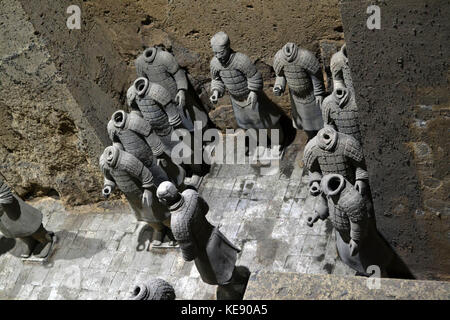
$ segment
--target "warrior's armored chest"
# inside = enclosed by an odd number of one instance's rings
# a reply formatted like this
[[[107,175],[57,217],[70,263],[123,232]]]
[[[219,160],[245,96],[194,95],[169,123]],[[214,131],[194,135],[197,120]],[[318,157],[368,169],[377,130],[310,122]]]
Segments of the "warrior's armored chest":
[[[341,108],[335,104],[334,104],[330,111],[330,116],[335,124],[338,132],[344,133],[353,136],[356,140],[360,141],[360,132],[358,116],[358,112],[355,102],[354,104],[354,99],[350,99],[350,100],[345,107]]]
[[[332,151],[321,150],[320,154],[318,156],[318,161],[323,175],[335,173],[343,175],[347,180],[351,174],[351,168],[350,164],[344,154],[338,150]]]
[[[290,89],[294,92],[298,94],[305,94],[313,90],[312,84],[311,80],[306,71],[302,66],[294,62],[293,63],[289,63],[284,66],[284,73],[285,77]]]
[[[177,85],[175,80],[172,75],[168,71],[166,65],[158,63],[156,61],[152,63],[146,63],[143,71],[148,79],[152,83],[156,83],[162,86],[167,90],[168,90],[171,96],[175,97],[177,90]]]
[[[224,84],[229,91],[231,95],[239,97],[246,96],[249,92],[248,88],[247,79],[245,75],[240,71],[231,66],[228,68],[224,68],[219,71],[219,74]]]
[[[135,178],[131,177],[129,173],[124,170],[116,169],[112,169],[111,168],[110,173],[114,180],[118,188],[124,193],[140,193],[141,191],[141,187],[142,183],[140,182]]]

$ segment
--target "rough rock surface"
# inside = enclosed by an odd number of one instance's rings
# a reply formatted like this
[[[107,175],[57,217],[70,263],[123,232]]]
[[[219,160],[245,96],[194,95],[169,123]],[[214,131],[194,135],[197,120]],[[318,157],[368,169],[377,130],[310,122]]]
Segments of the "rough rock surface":
[[[372,1],[357,1],[349,0],[343,2],[342,9],[344,28],[357,103],[360,111],[360,125],[377,219],[378,228],[415,275],[420,279],[436,279],[449,280],[450,260],[450,211],[449,190],[450,186],[449,165],[450,142],[449,137],[450,112],[449,78],[450,0],[407,0],[396,3],[380,3],[381,15],[381,30],[369,30],[366,26],[367,15],[366,10]]]
[[[271,68],[273,54],[289,40],[318,53],[320,39],[340,40],[343,36],[337,0],[323,0],[311,2],[273,1],[232,1],[208,2],[192,0],[169,1],[163,0],[117,0],[94,1],[66,0],[57,1],[45,0],[5,0],[0,2],[0,119],[4,125],[0,130],[0,145],[1,173],[5,175],[10,185],[22,196],[54,195],[60,197],[67,206],[99,201],[101,178],[96,162],[107,142],[106,123],[111,114],[119,108],[125,108],[126,90],[135,77],[134,60],[145,46],[161,45],[174,53],[181,66],[187,70],[192,84],[207,108],[209,103],[209,62],[212,56],[209,44],[210,37],[217,31],[223,30],[229,33],[234,48],[249,55],[264,75],[266,93],[272,98],[271,89],[274,79]],[[210,115],[220,128],[236,128],[228,100],[226,96]],[[65,12],[70,5],[78,5],[81,9],[81,30],[69,30],[65,24],[69,15]],[[289,98],[285,96],[273,99],[288,112]]]

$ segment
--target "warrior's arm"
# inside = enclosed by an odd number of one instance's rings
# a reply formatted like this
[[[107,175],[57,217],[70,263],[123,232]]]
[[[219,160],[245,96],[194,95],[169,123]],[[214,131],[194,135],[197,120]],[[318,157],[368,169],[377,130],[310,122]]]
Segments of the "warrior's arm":
[[[175,105],[171,100],[164,108],[168,116],[169,120],[169,124],[175,128],[180,126],[181,124],[181,118],[179,113]]]
[[[321,96],[325,95],[325,90],[322,73],[321,72],[319,68],[319,71],[314,74],[311,73],[309,74],[311,78],[313,85],[314,96]]]
[[[262,90],[263,86],[263,81],[261,73],[258,71],[256,67],[247,56],[246,56],[242,54],[237,57],[235,57],[241,60],[240,62],[239,69],[246,76],[248,85],[248,90],[256,92]]]
[[[174,79],[177,85],[177,90],[185,90],[185,92],[188,88],[188,83],[186,75],[184,70],[180,68],[180,67],[174,56],[168,52],[160,50],[159,49],[158,53],[163,62],[167,69],[167,71]]]
[[[149,136],[146,137],[146,141],[152,150],[153,153],[158,159],[163,153],[164,152],[162,143],[158,136],[152,131]]]
[[[337,130],[334,121],[331,116],[331,109],[329,105],[330,104],[328,96],[323,102],[322,107],[322,116],[324,123],[324,125],[327,125],[333,127],[333,129]]]
[[[283,69],[280,70],[280,71],[276,73],[276,78],[274,86],[274,91],[275,89],[276,88],[280,88],[280,94],[284,92],[286,87],[286,79],[284,75]]]
[[[355,180],[362,180],[366,182],[367,182],[368,178],[368,173],[364,159],[360,160],[359,161],[352,158],[351,157],[351,161],[353,165],[355,168]]]
[[[109,171],[110,170],[103,170],[104,179],[103,188],[104,189],[107,187],[109,187],[111,192],[115,189],[116,185],[116,184],[113,177],[111,175]]]
[[[211,88],[210,90],[213,94],[215,90],[216,91],[218,92],[219,97],[221,97],[224,95],[225,91],[225,86],[222,80],[218,71],[214,67],[212,62],[211,64],[211,80],[212,78],[211,84]]]
[[[157,84],[152,84],[151,91],[151,96],[163,109],[167,113],[169,120],[169,124],[175,127],[181,125],[181,118],[175,105],[172,100],[169,92],[163,87]]]
[[[9,204],[13,203],[14,199],[11,189],[2,181],[0,181],[0,204]]]

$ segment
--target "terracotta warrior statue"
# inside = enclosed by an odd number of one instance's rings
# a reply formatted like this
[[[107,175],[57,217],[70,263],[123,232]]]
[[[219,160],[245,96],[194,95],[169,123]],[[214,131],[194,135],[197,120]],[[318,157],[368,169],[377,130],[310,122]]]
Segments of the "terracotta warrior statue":
[[[15,195],[7,185],[0,179],[0,230],[6,238],[19,238],[25,245],[25,250],[21,255],[22,258],[30,258],[32,255],[38,259],[44,260],[48,257],[56,239],[54,233],[45,229],[42,223],[43,217],[42,213],[37,209],[31,206]]]
[[[242,299],[246,284],[248,280],[249,274],[240,270],[235,264],[237,259],[237,254],[240,250],[233,245],[219,230],[218,228],[210,224],[206,218],[209,208],[204,199],[200,197],[197,191],[190,189],[185,190],[180,194],[173,183],[167,181],[162,183],[158,188],[157,193],[158,198],[169,207],[172,216],[171,223],[173,234],[179,244],[185,261],[194,261],[198,271],[203,281],[208,284],[213,285],[218,285],[217,294],[217,299]]]
[[[295,43],[287,43],[282,49],[277,52],[274,58],[273,66],[276,74],[276,80],[273,90],[275,95],[280,96],[285,90],[288,83],[291,102],[291,111],[294,127],[298,129],[303,129],[310,139],[314,137],[318,131],[323,127],[323,123],[321,111],[321,107],[325,91],[321,70],[319,62],[312,52],[305,49],[299,48]]]
[[[133,109],[130,113],[120,110],[113,114],[107,126],[109,136],[113,144],[120,144],[120,148],[133,155],[145,165],[151,172],[155,180],[155,185],[158,186],[161,182],[169,180],[173,182],[178,186],[182,185],[185,177],[185,173],[184,169],[172,162],[170,156],[165,153],[160,140],[151,127],[148,121],[144,120],[139,111]]]
[[[389,272],[388,268],[394,257],[392,251],[378,233],[367,208],[367,203],[360,193],[349,181],[339,174],[328,174],[322,177],[320,185],[320,190],[328,205],[328,211],[319,218],[323,220],[329,217],[336,231],[336,245],[339,256],[341,260],[353,269],[357,271],[359,275],[364,275],[368,276],[367,270],[370,265],[377,265],[381,270],[381,275],[386,276]],[[310,226],[314,223],[310,217]]]
[[[310,192],[313,196],[317,196],[320,190],[319,185],[323,175],[330,174],[340,174],[352,184],[362,195],[367,202],[369,215],[373,217],[373,209],[368,180],[368,174],[365,163],[362,148],[358,141],[351,136],[338,132],[329,126],[324,126],[313,139],[308,142],[305,148],[303,160],[305,167],[309,170],[310,186]]]
[[[136,285],[132,292],[132,294],[129,300],[175,300],[176,297],[174,289],[169,283],[164,280],[159,278],[155,278],[147,282]]]
[[[332,73],[333,83],[333,87],[339,84],[347,88],[354,94],[354,89],[350,70],[347,53],[346,44],[344,44],[339,51],[334,54],[331,58],[330,64],[330,68]]]
[[[108,198],[111,194],[115,187],[118,187],[125,195],[138,221],[143,221],[150,225],[154,230],[152,246],[161,246],[163,240],[166,233],[171,239],[172,235],[170,229],[170,214],[167,208],[156,199],[156,188],[153,176],[151,172],[143,163],[130,153],[120,149],[118,145],[114,145],[106,148],[100,158],[100,167],[104,176],[104,185],[102,193],[104,197]],[[176,244],[172,241],[171,246]]]
[[[340,82],[336,82],[332,93],[326,97],[322,105],[322,114],[325,125],[331,126],[339,132],[350,135],[356,139],[362,145],[358,114],[358,109],[355,101],[353,92],[347,88]]]
[[[262,76],[248,56],[242,53],[233,51],[230,46],[230,41],[228,35],[223,32],[219,32],[211,38],[211,45],[214,56],[210,64],[212,82],[211,83],[211,90],[212,94],[210,99],[213,104],[217,103],[219,98],[223,96],[226,89],[230,95],[231,102],[236,120],[239,127],[245,129],[279,129],[280,144],[283,142],[283,131],[280,125],[281,112],[269,100],[262,90],[263,88],[263,81]]]
[[[310,186],[314,186],[318,189],[321,180],[323,175],[335,173],[343,175],[350,183],[354,184],[359,191],[363,193],[367,186],[368,178],[368,174],[365,166],[364,157],[360,144],[351,136],[338,132],[331,127],[327,126],[321,129],[315,137],[307,143],[304,153],[303,161],[310,172]]]
[[[158,84],[149,82],[146,78],[142,77],[135,80],[132,86],[128,89],[127,96],[127,102],[129,107],[133,110],[139,110],[143,117],[149,124],[161,141],[165,152],[171,156],[173,148],[180,142],[177,140],[172,140],[172,134],[175,129],[185,129],[179,114],[172,100],[169,92],[165,88]],[[187,173],[190,178],[186,183],[194,186],[198,186],[200,179],[201,171],[201,166],[192,162],[188,165],[185,165],[185,169],[189,169]]]
[[[185,128],[192,132],[194,129],[194,121],[201,121],[204,129],[208,124],[209,118],[207,113],[201,106],[201,102],[193,88],[189,86],[185,71],[181,68],[173,55],[161,48],[157,47],[151,47],[144,50],[144,52],[136,59],[135,64],[138,77],[143,77],[148,78],[149,82],[158,84],[164,87],[169,93],[172,100],[176,103]]]

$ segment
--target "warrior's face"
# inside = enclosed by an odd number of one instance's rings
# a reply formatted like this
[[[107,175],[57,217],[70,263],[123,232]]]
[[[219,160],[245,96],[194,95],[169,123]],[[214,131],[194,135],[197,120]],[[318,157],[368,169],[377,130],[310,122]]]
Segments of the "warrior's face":
[[[225,64],[228,62],[231,54],[231,48],[228,46],[219,46],[217,47],[213,47],[214,56],[218,59],[220,63],[224,65]]]

